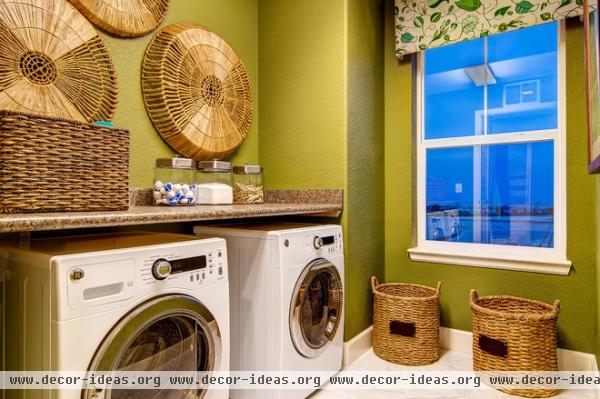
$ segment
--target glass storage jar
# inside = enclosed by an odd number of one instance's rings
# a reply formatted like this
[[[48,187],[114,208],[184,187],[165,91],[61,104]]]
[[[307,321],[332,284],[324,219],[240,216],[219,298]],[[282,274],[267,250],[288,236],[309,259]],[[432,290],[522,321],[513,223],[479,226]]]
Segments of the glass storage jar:
[[[224,205],[233,203],[232,174],[231,164],[229,162],[214,160],[216,161],[202,161],[198,162],[198,170],[196,174],[197,204],[214,205]]]
[[[233,183],[234,181],[233,190],[234,203],[239,204],[243,204],[264,203],[263,174],[263,168],[258,165],[245,165],[243,166],[234,166],[233,171]]]
[[[154,177],[153,203],[156,205],[167,205],[171,206],[186,205],[196,205],[195,169],[196,163],[194,160],[176,157],[173,158],[160,158],[156,160]]]

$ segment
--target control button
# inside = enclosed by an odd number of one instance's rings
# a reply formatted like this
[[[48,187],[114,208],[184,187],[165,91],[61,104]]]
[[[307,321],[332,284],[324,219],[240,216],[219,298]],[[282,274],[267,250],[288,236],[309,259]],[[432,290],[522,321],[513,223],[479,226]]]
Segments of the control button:
[[[199,281],[200,277],[200,275],[198,274],[196,274],[196,281]]]
[[[313,240],[313,244],[315,249],[320,249],[323,245],[323,241],[321,237],[317,236],[315,236]]]
[[[190,274],[190,281],[193,282],[194,280],[194,275],[192,274]]]
[[[202,279],[205,279],[205,274],[203,271],[202,275]]]
[[[171,264],[165,259],[162,258],[155,261],[152,266],[152,274],[155,279],[159,280],[163,280],[167,278],[171,274],[172,270]]]
[[[218,271],[219,275],[223,275],[223,268],[221,265],[218,269]]]
[[[218,257],[222,257],[222,253],[220,250],[218,253]]]
[[[289,247],[290,246],[290,242],[289,239],[285,239],[284,241],[284,245],[285,247]]]

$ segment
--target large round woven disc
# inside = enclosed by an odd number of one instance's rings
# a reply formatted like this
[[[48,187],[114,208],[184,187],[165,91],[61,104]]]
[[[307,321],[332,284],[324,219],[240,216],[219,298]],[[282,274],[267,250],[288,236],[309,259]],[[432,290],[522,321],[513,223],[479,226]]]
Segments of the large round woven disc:
[[[251,88],[245,67],[234,51],[223,39],[213,32],[201,26],[186,23],[169,26],[160,31],[150,44],[145,55],[142,71],[142,86],[146,107],[155,126],[166,142],[182,155],[198,160],[225,159],[242,143],[250,127],[253,109]]]
[[[64,0],[0,0],[0,108],[83,121],[110,120],[114,114],[118,92],[115,74],[109,53],[91,24],[70,4]]]
[[[167,12],[169,6],[170,0],[68,0],[74,5],[89,19],[95,24],[109,32],[122,37],[132,37],[145,35],[157,28],[164,18]]]

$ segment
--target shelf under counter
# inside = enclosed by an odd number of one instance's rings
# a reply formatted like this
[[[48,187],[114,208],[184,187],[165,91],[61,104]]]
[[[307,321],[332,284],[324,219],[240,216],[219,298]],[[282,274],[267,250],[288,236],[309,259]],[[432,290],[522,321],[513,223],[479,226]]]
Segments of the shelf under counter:
[[[313,216],[336,217],[340,215],[343,209],[343,190],[275,190],[266,192],[266,203],[262,204],[234,205],[215,205],[181,206],[173,207],[144,205],[147,193],[141,191],[132,196],[132,205],[128,211],[78,212],[52,213],[16,214],[0,214],[0,233],[7,233],[106,227],[127,226],[184,222],[205,221],[299,215]]]

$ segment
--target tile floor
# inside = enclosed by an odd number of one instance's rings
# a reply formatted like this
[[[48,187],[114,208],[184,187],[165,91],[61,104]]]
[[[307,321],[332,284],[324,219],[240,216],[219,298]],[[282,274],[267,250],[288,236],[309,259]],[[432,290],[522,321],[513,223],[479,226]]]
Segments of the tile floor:
[[[506,394],[492,389],[480,390],[432,390],[428,391],[422,390],[371,390],[365,390],[322,390],[311,396],[311,399],[388,399],[507,399],[514,399],[519,397]],[[439,361],[429,366],[419,367],[402,366],[387,362],[379,358],[371,351],[367,353],[350,366],[348,370],[373,370],[384,371],[391,370],[408,371],[412,369],[428,371],[440,370],[447,371],[462,371],[471,369],[472,363],[470,356],[460,352],[444,350]],[[600,395],[596,396],[596,390],[572,390],[562,392],[553,398],[560,399],[597,399]]]

